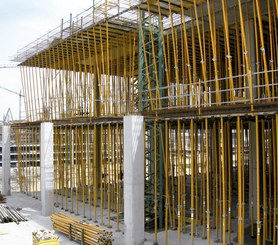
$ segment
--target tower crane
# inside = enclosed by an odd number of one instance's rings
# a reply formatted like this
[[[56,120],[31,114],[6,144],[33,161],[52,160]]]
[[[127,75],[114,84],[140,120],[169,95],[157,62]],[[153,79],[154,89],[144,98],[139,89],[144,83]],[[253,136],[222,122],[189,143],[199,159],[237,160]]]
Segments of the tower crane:
[[[22,103],[21,101],[24,96],[21,91],[20,89],[20,92],[17,92],[7,88],[0,85],[0,89],[2,89],[14,94],[18,95],[19,97],[19,120],[21,120],[21,103]],[[0,64],[0,68],[17,68],[19,67],[15,64]]]

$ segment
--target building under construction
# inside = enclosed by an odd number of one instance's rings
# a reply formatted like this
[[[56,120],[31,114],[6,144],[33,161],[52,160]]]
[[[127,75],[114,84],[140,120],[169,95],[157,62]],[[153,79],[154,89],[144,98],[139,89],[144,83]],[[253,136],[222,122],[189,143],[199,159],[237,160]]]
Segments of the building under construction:
[[[230,245],[232,233],[237,233],[237,244],[246,244],[250,236],[258,244],[270,241],[277,245],[278,169],[278,45],[278,2],[273,0],[170,0],[166,1],[107,0],[93,2],[93,7],[66,22],[62,20],[60,26],[19,51],[15,59],[20,65],[27,121],[11,125],[15,131],[20,158],[18,163],[20,190],[38,197],[44,189],[36,178],[43,172],[38,160],[38,148],[42,153],[41,124],[53,123],[53,203],[68,211],[109,226],[112,219],[116,222],[118,230],[124,213],[126,223],[130,216],[135,228],[142,218],[145,229],[153,231],[154,243],[157,244],[158,232],[164,231],[164,244],[172,244],[168,233],[173,230],[177,244],[181,244],[185,236],[190,237],[192,245],[196,236],[201,236],[207,244],[218,242]],[[127,244],[142,244],[144,240],[138,228],[138,234],[125,239]],[[143,141],[136,130],[142,119]],[[141,198],[143,203],[143,213],[137,205],[136,198]],[[136,154],[130,157],[128,153],[130,147],[136,150]],[[137,185],[144,187],[143,195],[136,191]],[[144,176],[139,180],[141,161]],[[132,211],[132,204],[138,210]],[[98,210],[101,218],[97,220]]]

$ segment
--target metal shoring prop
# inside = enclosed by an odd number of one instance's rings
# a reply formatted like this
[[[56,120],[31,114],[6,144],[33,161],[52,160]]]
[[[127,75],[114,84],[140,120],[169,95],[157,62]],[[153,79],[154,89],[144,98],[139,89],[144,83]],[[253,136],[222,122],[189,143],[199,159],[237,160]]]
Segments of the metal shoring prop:
[[[74,199],[73,188],[74,190],[74,178],[73,174],[74,168],[74,144],[75,140],[74,133],[74,128],[73,130],[72,125],[69,126],[70,142],[70,198],[71,204],[70,213],[74,213],[73,207]]]
[[[98,143],[100,142],[99,146],[100,144],[101,146],[101,139],[98,140],[97,137],[97,133],[98,129],[97,124],[94,124],[93,135],[93,143],[94,147],[93,151],[94,153],[93,174],[93,196],[94,214],[94,222],[97,223],[97,214],[98,196],[98,189],[97,172],[98,168],[97,170],[98,151]],[[101,180],[102,178],[100,177],[99,179]]]
[[[194,205],[194,149],[194,136],[195,130],[194,132],[195,127],[193,119],[191,119],[190,122],[190,141],[191,159],[190,163],[191,167],[190,169],[191,181],[191,187],[190,185],[191,191],[190,189],[191,197],[190,207],[191,215],[191,244],[193,245],[194,243],[194,210],[195,212]]]
[[[80,176],[79,176],[80,174],[79,169],[80,171],[79,164],[79,159],[80,155],[79,151],[80,141],[79,128],[76,124],[75,129],[75,143],[74,147],[75,157],[75,184],[76,190],[75,195],[75,215],[78,216],[79,214],[79,200]]]
[[[108,181],[107,185],[108,185],[107,189],[108,201],[107,199],[108,204],[107,207],[108,211],[108,215],[107,218],[108,222],[107,226],[108,228],[112,228],[111,223],[110,225],[111,220],[110,215],[111,217],[111,174],[112,154],[111,149],[112,151],[111,133],[111,125],[109,122],[108,126],[107,139],[107,156],[108,160],[107,161]]]
[[[82,123],[80,130],[80,135],[81,141],[80,139],[81,153],[80,151],[81,159],[81,179],[82,195],[82,214],[83,218],[86,218],[86,190],[85,192],[86,184],[86,173],[85,175],[86,168],[85,164],[86,162],[84,158],[84,151],[85,153],[84,144],[84,135],[85,131]]]
[[[32,140],[31,147],[30,151],[31,149],[31,159],[32,175],[31,173],[32,179],[32,197],[35,198],[35,181],[36,183],[35,175],[35,170],[34,172],[35,165],[35,161],[34,163],[35,158],[35,154],[34,150],[35,144],[34,145],[35,141],[35,137],[34,139],[35,132],[33,127],[31,130]]]
[[[263,119],[261,122],[261,131],[262,137],[261,141],[262,151],[262,160],[263,170],[262,174],[263,178],[263,244],[265,244],[267,235],[267,195],[266,191],[267,193],[266,187],[267,189],[266,182],[266,149],[265,140],[266,142],[265,135],[265,122]]]
[[[177,133],[177,154],[178,154],[177,159],[177,166],[178,182],[178,186],[177,209],[178,227],[178,245],[182,244],[181,243],[181,123],[179,119],[177,123],[178,124]]]
[[[121,153],[120,149],[121,145],[120,136],[119,124],[117,122],[116,125],[116,142],[115,140],[116,148],[116,180],[115,178],[116,184],[116,232],[120,232],[119,220],[120,210],[120,188],[121,174],[120,169],[121,159]]]
[[[104,225],[103,221],[103,217],[104,201],[103,194],[104,196],[104,187],[105,185],[103,177],[103,159],[104,155],[103,150],[104,152],[104,145],[105,141],[103,133],[104,134],[103,124],[101,124],[100,129],[100,136],[101,134],[100,141],[100,175],[100,205],[101,219],[100,224],[103,225]]]
[[[205,137],[204,126],[204,121],[202,121],[201,124],[201,135],[200,139],[201,149],[201,187],[201,210],[202,228],[202,239],[205,239],[206,236],[205,233],[206,224],[205,226],[206,220],[206,216],[205,212],[206,208],[206,190],[205,186],[206,182],[205,177],[205,169],[206,171],[205,162],[205,140],[204,135]]]
[[[223,210],[222,201],[223,203],[222,194],[222,148],[221,143],[222,145],[221,136],[221,123],[218,119],[217,123],[218,129],[217,134],[218,132],[217,143],[217,151],[218,149],[217,161],[218,165],[217,166],[218,170],[218,174],[217,183],[219,189],[218,194],[218,207],[219,211],[218,218],[218,226],[220,231],[219,238],[219,242],[222,242],[222,237],[223,229],[222,231],[223,226],[222,219]]]
[[[169,204],[170,200],[169,199],[169,189],[168,182],[169,174],[168,170],[169,162],[169,132],[168,123],[169,123],[166,119],[165,124],[165,162],[164,166],[165,172],[165,210],[165,238],[164,236],[165,243],[163,244],[167,245],[168,243],[168,211],[170,214]]]
[[[88,174],[87,176],[88,180],[87,187],[88,185],[87,194],[88,201],[89,215],[88,220],[92,220],[92,181],[93,174],[92,167],[92,158],[91,145],[92,129],[88,123],[86,133],[86,145],[85,143],[86,149],[86,162]]]
[[[237,118],[236,128],[237,142],[237,163],[238,177],[238,244],[243,244],[242,229],[243,229],[242,224],[242,166],[241,149],[242,151],[241,142],[241,120],[239,116]]]
[[[262,20],[260,5],[258,0],[255,0],[256,5],[256,9],[258,20],[259,30],[261,47],[260,49],[263,59],[263,65],[265,73],[264,72],[265,78],[266,92],[268,100],[268,101],[272,100],[270,98],[270,90],[269,83],[268,68],[266,57],[266,53],[264,41],[263,27]],[[254,10],[255,12],[255,9]]]
[[[253,159],[253,154],[251,153],[250,155],[250,151],[252,151],[254,142],[255,142],[255,139],[253,138],[253,134],[251,130],[251,122],[248,123],[249,129],[249,169],[251,169],[252,173],[252,175],[250,179],[249,187],[249,191],[251,194],[251,199],[249,202],[251,206],[250,208],[251,212],[250,214],[251,230],[251,236],[252,238],[255,237],[254,230],[254,192],[253,183],[254,185],[253,177],[253,173],[254,163],[255,159]],[[249,171],[250,173],[250,170]]]
[[[242,241],[244,245],[245,237],[245,201],[245,131],[243,123],[243,120],[241,120],[241,159],[242,173],[241,177],[242,181]]]
[[[183,153],[183,170],[182,189],[182,226],[182,230],[185,234],[186,224],[186,212],[187,202],[186,198],[187,188],[187,151],[187,146],[186,133],[187,129],[185,127],[185,123],[182,124],[183,146],[182,145]]]
[[[64,130],[65,144],[65,168],[66,168],[64,172],[65,174],[66,183],[65,194],[65,203],[66,201],[65,211],[68,211],[68,205],[69,199],[68,201],[69,191],[69,173],[68,171],[70,158],[69,160],[69,143],[70,145],[68,131],[68,126],[65,126]]]
[[[257,226],[257,245],[260,245],[261,234],[260,229],[261,229],[260,210],[260,145],[259,128],[259,120],[257,115],[255,116],[256,130],[256,169],[257,169],[256,173],[257,183],[256,187],[257,191],[257,213],[257,222],[256,220]]]
[[[276,134],[277,130],[275,118],[273,118],[272,121],[272,145],[273,163],[273,244],[276,244],[277,240],[277,226],[276,228],[277,222],[277,141]]]
[[[59,186],[58,179],[58,161],[59,150],[58,145],[58,127],[54,127],[54,137],[53,135],[54,141],[54,193],[55,197],[53,198],[57,199],[55,201],[55,207],[58,207],[58,190]]]
[[[206,152],[205,156],[206,172],[206,219],[207,241],[207,245],[210,245],[210,199],[211,195],[210,190],[210,174],[209,159],[210,161],[209,152],[209,131],[208,120],[209,119],[205,118],[205,146]]]
[[[218,183],[219,185],[218,181],[219,177],[218,178],[219,173],[218,168],[218,156],[217,152],[218,152],[217,138],[217,134],[216,121],[214,121],[213,124],[213,150],[214,168],[214,197],[213,195],[214,201],[214,224],[216,231],[216,238],[215,242],[217,243],[220,241],[219,238],[219,192],[218,187],[219,189]]]
[[[157,235],[158,237],[157,230],[157,221],[158,217],[157,212],[157,151],[158,147],[157,142],[157,122],[155,119],[154,124],[154,160],[154,244],[158,244]],[[178,238],[178,243],[180,243],[180,238]],[[179,233],[178,236],[180,236]]]
[[[268,128],[267,129],[267,151],[268,175],[268,218],[268,227],[267,231],[268,235],[266,239],[269,241],[272,241],[272,226],[273,222],[272,218],[274,214],[272,212],[272,198],[273,200],[272,193],[272,171],[273,173],[272,166],[273,161],[272,156],[272,144],[273,146],[271,130],[273,128],[269,120],[267,123]]]
[[[223,206],[222,221],[223,231],[222,229],[223,235],[222,241],[224,245],[226,244],[226,215],[227,217],[226,210],[227,212],[226,207],[226,180],[227,182],[226,173],[226,166],[225,162],[226,156],[226,152],[225,147],[226,149],[225,142],[225,132],[226,132],[223,120],[223,117],[220,118],[221,131],[220,129],[221,141],[221,150],[222,148],[221,157],[222,176],[222,196]]]
[[[171,229],[174,230],[176,229],[175,210],[175,194],[174,196],[175,190],[174,192],[175,186],[175,178],[174,180],[175,174],[175,169],[173,153],[174,151],[174,145],[175,145],[173,137],[173,133],[174,129],[173,130],[172,125],[170,122],[169,127],[169,152],[170,152],[169,156],[170,164],[171,180],[171,199],[172,201],[170,205],[170,211],[171,209],[170,215],[171,225]]]
[[[198,151],[199,139],[199,135],[198,133],[199,131],[197,123],[195,123],[194,132],[194,142],[195,144],[193,148],[194,150],[194,169],[195,187],[194,185],[195,191],[194,195],[195,201],[195,220],[194,218],[195,224],[195,232],[194,236],[199,236],[198,232],[199,226],[199,221],[198,223],[199,215],[199,204],[198,200],[199,198],[198,194],[198,189],[199,163],[199,155]]]

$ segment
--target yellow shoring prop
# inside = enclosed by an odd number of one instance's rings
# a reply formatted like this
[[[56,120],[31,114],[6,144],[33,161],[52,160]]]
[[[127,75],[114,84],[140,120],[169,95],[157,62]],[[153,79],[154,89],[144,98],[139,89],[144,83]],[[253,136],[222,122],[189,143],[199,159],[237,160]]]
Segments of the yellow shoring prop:
[[[111,125],[109,122],[108,126],[107,137],[108,138],[107,143],[107,159],[108,157],[107,164],[108,177],[107,186],[108,184],[107,191],[108,198],[107,203],[108,201],[107,210],[108,208],[107,223],[108,221],[107,227],[110,228],[112,227],[110,223],[111,221],[111,167],[112,161],[111,163],[112,157],[112,151],[111,153],[112,145],[111,139],[112,137],[111,129]]]
[[[158,233],[157,228],[158,230],[157,223],[157,201],[158,203],[157,198],[157,151],[158,147],[157,142],[157,123],[155,119],[154,124],[154,160],[154,244],[158,244]]]
[[[215,31],[216,33],[215,27],[213,24],[211,7],[210,6],[210,0],[207,0],[207,4],[209,21],[210,31],[211,41],[212,45],[213,57],[212,62],[213,60],[215,78],[216,92],[216,101],[217,105],[220,105],[221,103],[221,98],[219,93],[220,89],[218,78],[218,72],[217,51],[216,46]]]
[[[232,216],[232,162],[233,164],[232,155],[231,136],[231,130],[230,123],[231,122],[227,121],[227,126],[226,130],[227,136],[227,151],[228,149],[227,156],[227,160],[228,166],[227,170],[228,172],[228,176],[227,176],[229,181],[228,184],[228,244],[231,244],[231,238],[232,226],[231,222]]]
[[[276,134],[277,130],[275,118],[273,118],[272,121],[272,140],[273,144],[272,145],[273,163],[273,244],[276,244],[277,240],[277,227],[276,229],[277,221],[277,141]]]
[[[75,215],[79,215],[79,190],[80,186],[79,167],[79,148],[80,144],[79,133],[79,128],[76,124],[74,132],[75,133],[74,136],[75,143],[74,147],[75,157],[74,167],[75,173],[75,206]]]
[[[208,91],[207,86],[207,76],[206,61],[205,50],[205,46],[203,47],[201,31],[200,32],[199,20],[197,8],[196,0],[194,0],[194,6],[196,22],[197,29],[199,41],[201,60],[202,72],[204,83],[206,97],[205,95],[205,101],[208,102],[207,91]],[[203,21],[202,23],[202,27],[204,25]],[[203,13],[202,16],[203,18]],[[204,33],[203,34],[204,36]],[[205,43],[205,40],[204,41]]]
[[[98,194],[97,189],[98,191],[97,170],[98,150],[98,145],[101,145],[101,138],[99,142],[97,139],[98,134],[97,133],[98,129],[96,124],[94,124],[93,134],[93,138],[94,150],[93,149],[94,154],[94,158],[93,173],[93,194],[94,212],[94,221],[96,224],[97,220],[97,210]],[[101,178],[100,179],[101,181]]]
[[[169,195],[169,186],[168,182],[169,174],[168,170],[169,162],[169,133],[168,122],[166,119],[165,124],[165,161],[164,165],[165,177],[165,234],[164,239],[165,243],[163,244],[167,245],[168,243],[168,220],[169,202],[170,204]]]
[[[177,36],[176,30],[174,28],[173,18],[171,5],[171,1],[169,0],[168,0],[169,12],[170,26],[172,38],[172,42],[173,46],[172,45],[173,50],[174,60],[175,81],[177,88],[177,105],[180,106],[181,106],[181,98],[180,87],[179,68],[178,55]]]
[[[256,6],[256,10],[258,19],[259,29],[260,38],[261,48],[260,48],[262,55],[263,59],[264,71],[265,80],[266,90],[266,94],[269,102],[271,100],[270,96],[271,96],[269,84],[268,68],[266,57],[266,53],[264,41],[263,27],[262,20],[260,5],[259,1],[257,0],[255,0]]]
[[[256,206],[257,204],[257,211],[256,209],[257,215],[257,240],[256,244],[259,245],[260,245],[261,233],[260,229],[261,229],[260,210],[260,151],[259,128],[259,120],[257,115],[255,116],[256,130],[256,170],[257,168],[256,174],[257,182],[256,186],[257,196],[257,201]]]
[[[242,164],[241,149],[242,151],[241,142],[241,134],[243,133],[241,130],[241,121],[239,115],[237,118],[236,128],[237,136],[237,155],[238,181],[238,244],[243,244],[242,229],[243,231],[242,222]]]
[[[206,221],[206,217],[205,213],[206,207],[206,200],[205,175],[205,169],[206,171],[205,162],[205,150],[204,125],[204,121],[202,121],[201,124],[201,135],[200,139],[201,149],[201,187],[201,207],[202,207],[200,211],[201,211],[202,229],[202,239],[205,239],[205,232],[206,224],[205,226]]]
[[[170,89],[170,79],[171,81],[170,74],[170,70],[168,63],[170,59],[167,52],[166,51],[165,36],[163,33],[164,28],[163,25],[163,18],[161,12],[160,2],[161,1],[157,0],[158,9],[159,17],[159,21],[161,33],[161,36],[163,44],[162,43],[163,52],[164,62],[165,72],[167,87],[168,94],[169,96],[171,92]],[[172,105],[172,100],[170,99],[168,99],[168,103],[171,108]]]
[[[210,188],[210,176],[209,171],[210,173],[209,162],[209,131],[208,120],[206,117],[205,122],[205,130],[206,134],[205,136],[206,140],[205,145],[206,153],[205,157],[206,165],[206,208],[207,208],[206,213],[206,217],[207,235],[207,245],[211,244],[210,243],[210,195],[211,197]]]
[[[88,220],[92,220],[92,215],[91,211],[92,207],[92,179],[93,175],[92,166],[93,165],[92,160],[91,141],[92,133],[92,129],[89,124],[88,124],[86,128],[86,132],[85,136],[86,142],[86,160],[87,176],[87,197],[88,201],[89,215]]]
[[[220,125],[221,123],[221,128],[220,132],[221,138],[221,147],[222,151],[221,158],[222,178],[222,200],[223,204],[222,223],[223,230],[222,231],[223,235],[222,239],[222,243],[225,245],[226,243],[226,210],[226,182],[227,180],[226,175],[225,152],[225,129],[223,120],[223,116],[219,119],[221,120]]]
[[[104,173],[103,172],[103,162],[104,152],[103,154],[104,149],[105,137],[104,133],[103,124],[101,124],[100,131],[100,136],[101,134],[100,141],[100,175],[101,173],[100,180],[100,203],[101,219],[100,224],[103,225],[103,216],[104,202],[103,198],[104,200],[103,194],[104,196],[104,191],[105,185],[103,177],[102,177]]]
[[[263,171],[262,176],[263,174],[263,244],[265,244],[267,235],[267,197],[266,174],[266,154],[265,135],[265,121],[263,120],[260,122],[262,123],[261,128],[262,138],[261,136],[262,155],[262,159]]]
[[[178,244],[180,245],[181,243],[181,125],[180,120],[178,120],[177,137],[177,155],[178,153],[177,160],[177,164],[178,184],[177,182],[178,186],[177,208],[178,228]]]
[[[74,213],[73,207],[74,199],[73,193],[74,185],[75,181],[74,183],[74,145],[75,139],[74,134],[74,130],[72,126],[72,125],[69,126],[70,142],[70,198],[71,202],[70,213]]]
[[[68,201],[69,191],[69,171],[68,173],[69,167],[69,160],[70,162],[69,149],[70,141],[68,133],[68,126],[65,126],[64,128],[65,146],[65,172],[64,170],[65,176],[65,182],[66,180],[65,187],[65,203],[66,201],[65,211],[68,211],[68,205],[69,199]]]
[[[119,232],[120,230],[119,220],[120,210],[120,188],[121,174],[120,169],[121,159],[120,161],[121,155],[121,149],[120,151],[121,146],[120,135],[119,125],[117,122],[116,127],[116,142],[115,140],[116,148],[116,187],[116,231]]]
[[[241,0],[238,0],[239,12],[240,16],[240,20],[241,32],[242,42],[243,54],[245,58],[245,62],[246,70],[248,74],[248,82],[250,94],[250,97],[251,111],[253,111],[253,89],[252,78],[252,74],[250,62],[248,54],[247,46],[246,41],[245,33],[244,20],[242,10],[242,5]]]
[[[191,244],[193,245],[194,243],[194,206],[194,149],[193,151],[194,147],[194,122],[192,118],[190,121],[190,140],[191,158],[190,164],[191,166],[190,170],[191,178],[191,192],[190,190],[191,196],[191,205],[190,209],[191,213]]]
[[[254,186],[253,176],[253,172],[251,174],[249,185],[249,191],[251,194],[251,200],[249,200],[251,213],[250,214],[250,219],[251,225],[250,223],[251,229],[251,237],[254,237],[254,189],[253,184]],[[249,170],[250,168],[252,172],[253,171],[254,165],[255,159],[253,159],[252,148],[253,150],[253,145],[255,142],[255,140],[253,134],[252,124],[253,123],[249,122]]]

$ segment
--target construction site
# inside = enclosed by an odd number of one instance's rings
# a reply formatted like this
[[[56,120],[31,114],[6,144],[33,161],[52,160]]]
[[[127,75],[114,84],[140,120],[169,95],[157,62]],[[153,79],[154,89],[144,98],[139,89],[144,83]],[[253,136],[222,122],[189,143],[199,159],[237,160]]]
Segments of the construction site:
[[[277,230],[278,182],[278,0],[169,0],[165,1],[149,0],[95,0],[92,7],[66,21],[62,20],[58,27],[17,52],[14,58],[20,65],[26,119],[3,126],[3,194],[10,195],[9,136],[12,131],[15,135],[18,157],[18,181],[21,198],[31,196],[40,201],[42,215],[52,219],[55,230],[66,234],[71,228],[61,228],[53,213],[59,210],[73,219],[83,219],[105,229],[104,236],[114,237],[114,242],[106,243],[94,242],[80,233],[76,239],[83,244],[124,244],[128,245],[151,244],[278,244]]]

